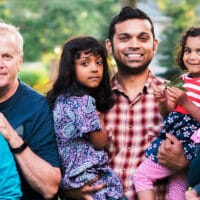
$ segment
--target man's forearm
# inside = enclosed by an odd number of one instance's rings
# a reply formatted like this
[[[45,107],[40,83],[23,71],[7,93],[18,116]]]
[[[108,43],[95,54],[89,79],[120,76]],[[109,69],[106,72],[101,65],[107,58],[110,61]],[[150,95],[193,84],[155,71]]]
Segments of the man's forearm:
[[[44,198],[49,199],[53,198],[57,192],[61,179],[61,174],[60,169],[52,166],[44,160],[42,159],[32,152],[32,151],[29,147],[22,152],[23,153],[17,154],[15,156],[17,161],[23,173],[25,178],[34,190],[38,191],[39,193],[43,195]]]

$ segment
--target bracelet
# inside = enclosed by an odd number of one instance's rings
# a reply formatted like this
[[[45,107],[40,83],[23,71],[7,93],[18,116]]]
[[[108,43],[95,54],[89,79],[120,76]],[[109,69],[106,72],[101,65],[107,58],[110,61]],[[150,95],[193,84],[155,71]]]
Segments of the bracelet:
[[[21,153],[22,152],[27,148],[28,144],[24,141],[22,145],[16,148],[11,148],[13,147],[10,148],[12,153],[17,154]]]

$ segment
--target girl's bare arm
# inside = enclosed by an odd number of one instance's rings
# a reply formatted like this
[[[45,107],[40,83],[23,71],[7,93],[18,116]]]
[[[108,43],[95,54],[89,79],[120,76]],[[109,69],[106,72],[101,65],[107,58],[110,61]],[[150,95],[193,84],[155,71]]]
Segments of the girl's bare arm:
[[[108,140],[108,137],[104,122],[104,117],[102,113],[98,112],[98,113],[100,120],[102,128],[102,130],[96,131],[90,133],[90,141],[96,149],[104,149],[107,144]]]

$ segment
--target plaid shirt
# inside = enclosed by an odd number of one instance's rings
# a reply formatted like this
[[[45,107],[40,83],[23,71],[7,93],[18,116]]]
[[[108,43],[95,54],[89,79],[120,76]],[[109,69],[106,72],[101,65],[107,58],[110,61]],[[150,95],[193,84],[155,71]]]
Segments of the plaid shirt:
[[[111,82],[113,91],[116,98],[116,102],[114,106],[105,116],[105,122],[106,126],[109,131],[109,142],[108,152],[110,159],[110,165],[113,170],[120,176],[123,183],[124,188],[124,192],[127,198],[131,200],[137,199],[135,195],[134,188],[132,181],[132,176],[135,170],[138,166],[143,160],[145,155],[145,150],[150,142],[159,134],[160,128],[162,124],[162,118],[159,112],[158,106],[158,102],[156,102],[153,93],[154,88],[158,86],[163,86],[165,80],[155,77],[149,70],[149,75],[145,85],[142,91],[133,99],[129,99],[127,95],[123,91],[119,84],[116,73]]]

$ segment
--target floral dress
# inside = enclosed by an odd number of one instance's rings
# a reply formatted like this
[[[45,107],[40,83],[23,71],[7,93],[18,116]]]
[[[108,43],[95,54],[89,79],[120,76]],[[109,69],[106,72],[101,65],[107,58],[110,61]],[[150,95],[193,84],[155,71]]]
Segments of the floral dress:
[[[107,187],[106,187],[99,191],[92,194],[93,198],[98,200],[115,199],[120,199],[122,196],[122,186],[118,176],[114,173],[108,165],[108,158],[107,153],[103,150],[96,150],[90,142],[89,143],[88,137],[90,132],[102,129],[99,118],[96,111],[95,101],[92,97],[87,95],[80,97],[74,96],[67,98],[63,95],[61,95],[56,99],[55,106],[53,111],[54,117],[54,124],[61,163],[62,167],[62,171],[63,175],[61,183],[61,188],[68,190],[74,188],[78,188],[90,181],[98,176],[101,177],[93,184],[96,185],[102,183],[107,183]]]
[[[150,158],[152,160],[157,163],[158,161],[157,157],[158,149],[163,140],[166,139],[166,133],[172,134],[172,135],[176,136],[179,141],[183,144],[184,152],[186,159],[191,160],[196,156],[196,149],[195,151],[196,146],[195,142],[191,139],[192,134],[198,129],[200,128],[200,123],[197,121],[190,115],[188,113],[182,106],[178,105],[175,110],[175,111],[169,113],[164,119],[164,124],[158,138],[153,141],[147,149],[146,152],[146,157]],[[187,96],[196,106],[200,108],[200,78],[191,78],[187,73],[180,76],[180,80],[181,78],[183,83],[182,87],[186,92]]]
[[[155,162],[158,163],[157,152],[158,154],[158,149],[163,140],[166,139],[166,133],[172,134],[172,135],[176,136],[179,141],[183,144],[184,152],[186,159],[190,160],[194,158],[196,154],[195,148],[196,146],[195,142],[191,140],[191,137],[194,132],[199,128],[200,128],[200,123],[199,123],[192,117],[188,114],[183,114],[179,112],[170,112],[164,119],[164,125],[159,135],[150,145],[147,149],[146,152],[146,156]]]

